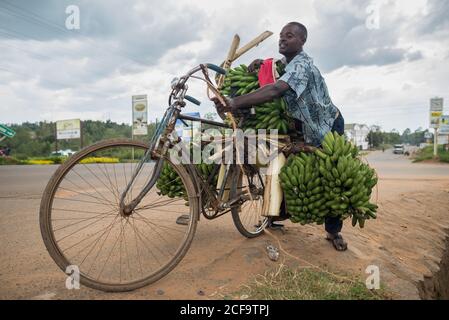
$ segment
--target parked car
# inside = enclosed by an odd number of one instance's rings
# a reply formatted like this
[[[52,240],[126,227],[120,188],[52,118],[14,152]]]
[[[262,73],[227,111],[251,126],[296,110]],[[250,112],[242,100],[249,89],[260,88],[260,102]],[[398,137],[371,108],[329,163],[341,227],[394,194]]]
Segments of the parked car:
[[[404,145],[400,144],[396,144],[395,146],[394,144],[393,153],[396,154],[404,154]]]

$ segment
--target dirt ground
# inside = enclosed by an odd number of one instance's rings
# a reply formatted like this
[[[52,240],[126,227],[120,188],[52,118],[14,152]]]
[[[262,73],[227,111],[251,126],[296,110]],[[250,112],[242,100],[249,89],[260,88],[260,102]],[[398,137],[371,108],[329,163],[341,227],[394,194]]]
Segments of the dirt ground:
[[[302,226],[286,222],[286,232],[272,231],[274,238],[267,234],[255,239],[247,239],[240,235],[234,226],[230,214],[213,221],[201,219],[191,248],[179,265],[168,275],[152,285],[127,293],[107,293],[90,289],[83,286],[78,290],[68,290],[65,286],[66,275],[58,268],[48,254],[41,239],[38,220],[38,210],[42,191],[54,167],[0,167],[0,174],[3,184],[0,188],[0,257],[0,299],[219,299],[231,292],[237,290],[254,276],[283,262],[304,265],[309,263],[335,271],[345,272],[366,278],[365,269],[370,265],[379,266],[380,280],[397,299],[419,299],[420,280],[431,278],[438,271],[449,232],[449,165],[421,163],[413,164],[402,156],[392,155],[389,150],[383,152],[373,152],[366,158],[377,171],[380,177],[377,198],[379,207],[378,220],[367,221],[364,229],[352,228],[349,221],[345,222],[343,233],[349,245],[347,252],[339,253],[324,239],[325,234],[322,226]],[[292,258],[281,252],[280,259],[276,262],[269,260],[265,249],[268,244],[280,246],[298,259]]]

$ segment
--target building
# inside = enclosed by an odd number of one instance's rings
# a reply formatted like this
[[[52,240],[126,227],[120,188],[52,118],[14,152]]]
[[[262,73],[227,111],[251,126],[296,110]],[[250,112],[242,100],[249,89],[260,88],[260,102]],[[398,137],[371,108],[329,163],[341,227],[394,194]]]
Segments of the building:
[[[361,150],[365,150],[369,149],[368,135],[370,131],[370,129],[367,125],[361,124],[345,124],[345,134],[348,140],[352,142],[355,145]]]

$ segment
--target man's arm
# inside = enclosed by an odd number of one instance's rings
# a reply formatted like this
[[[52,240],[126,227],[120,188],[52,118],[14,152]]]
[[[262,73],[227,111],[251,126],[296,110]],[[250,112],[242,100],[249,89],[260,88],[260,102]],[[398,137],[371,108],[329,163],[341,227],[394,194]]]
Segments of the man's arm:
[[[221,111],[225,112],[232,111],[230,112],[236,111],[240,109],[249,108],[255,105],[259,105],[271,101],[284,95],[286,91],[290,88],[286,82],[282,81],[277,81],[276,83],[267,85],[251,93],[247,94],[237,97],[228,100],[229,107],[226,107],[220,104],[217,98],[212,98],[216,105]]]
[[[231,102],[231,106],[235,109],[242,109],[251,107],[255,105],[259,105],[271,101],[284,95],[284,94],[290,87],[286,82],[282,81],[277,81],[276,83],[263,86],[263,87],[251,93],[234,98]]]

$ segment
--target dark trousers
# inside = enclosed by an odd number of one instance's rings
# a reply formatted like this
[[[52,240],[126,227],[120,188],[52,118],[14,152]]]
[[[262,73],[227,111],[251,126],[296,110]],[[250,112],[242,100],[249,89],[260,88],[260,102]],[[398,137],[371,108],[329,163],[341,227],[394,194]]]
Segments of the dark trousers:
[[[343,223],[339,218],[333,217],[329,217],[325,219],[325,229],[327,233],[334,234],[338,233],[342,230],[343,224]],[[334,132],[334,131],[341,135],[345,134],[344,133],[344,119],[340,112],[340,114],[335,120],[332,128],[331,131]]]

